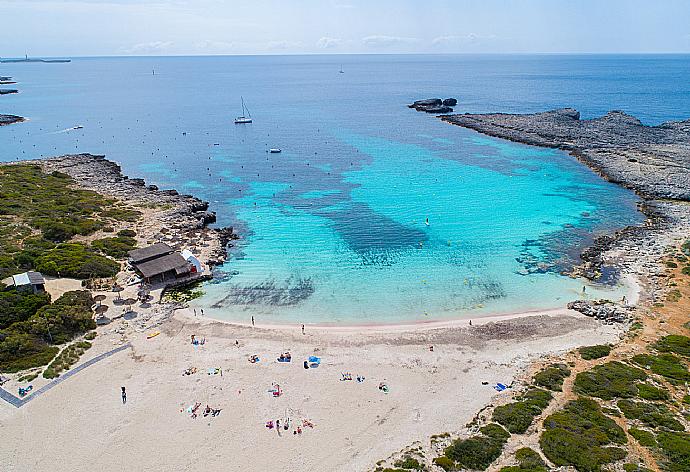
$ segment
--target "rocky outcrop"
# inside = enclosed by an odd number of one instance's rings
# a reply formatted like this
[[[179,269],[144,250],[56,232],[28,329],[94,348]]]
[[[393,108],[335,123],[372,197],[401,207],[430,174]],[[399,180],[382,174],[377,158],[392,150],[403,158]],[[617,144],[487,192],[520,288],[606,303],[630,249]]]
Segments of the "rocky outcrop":
[[[407,107],[420,111],[433,114],[445,114],[453,111],[452,107],[457,104],[457,100],[453,98],[450,98],[443,100],[439,98],[429,99],[419,100],[414,102]]]
[[[527,144],[562,149],[570,152],[609,180],[632,189],[645,198],[656,199],[670,199],[690,201],[690,120],[678,122],[669,122],[656,126],[645,126],[636,118],[619,111],[611,111],[602,117],[582,121],[577,110],[567,108],[542,113],[517,115],[513,114],[461,114],[441,117],[444,121],[478,131],[484,134]]]
[[[0,114],[0,126],[7,125],[11,124],[25,121],[25,118],[18,116],[14,115],[10,115]]]
[[[149,242],[163,241],[182,248],[196,247],[205,255],[206,263],[210,265],[220,264],[226,259],[228,242],[232,239],[237,239],[231,228],[208,228],[208,225],[217,221],[215,212],[208,211],[209,202],[203,201],[191,195],[182,195],[173,189],[160,190],[155,185],[147,186],[145,180],[138,178],[130,178],[122,173],[121,167],[116,163],[108,160],[103,156],[86,154],[60,156],[38,161],[22,161],[40,165],[46,172],[59,171],[71,176],[80,187],[90,189],[104,195],[114,197],[139,209],[153,213],[150,217],[144,216],[145,222],[138,227],[137,232],[141,233],[145,227]]]
[[[613,302],[606,300],[590,301],[592,300],[579,300],[568,303],[567,308],[573,310],[577,311],[587,316],[603,321],[608,324],[615,323],[627,323],[631,318],[631,310],[630,308],[615,304]]]

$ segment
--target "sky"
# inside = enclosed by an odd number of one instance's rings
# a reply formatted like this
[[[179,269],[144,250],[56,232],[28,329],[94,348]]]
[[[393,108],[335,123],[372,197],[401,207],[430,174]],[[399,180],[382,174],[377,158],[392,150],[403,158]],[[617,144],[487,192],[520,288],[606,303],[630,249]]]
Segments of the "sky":
[[[65,56],[154,55],[407,53],[674,53],[690,52],[690,0],[257,0],[0,0],[0,56]]]

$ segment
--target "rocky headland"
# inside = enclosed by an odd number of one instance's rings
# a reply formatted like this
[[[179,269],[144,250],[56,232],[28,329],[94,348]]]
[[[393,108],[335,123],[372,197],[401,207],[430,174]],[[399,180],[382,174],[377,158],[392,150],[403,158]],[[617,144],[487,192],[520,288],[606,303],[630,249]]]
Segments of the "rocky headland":
[[[77,154],[23,162],[37,164],[46,172],[58,171],[70,175],[79,186],[109,197],[113,197],[135,208],[145,214],[136,229],[143,245],[162,241],[178,249],[190,248],[204,263],[210,266],[221,264],[227,257],[226,249],[230,241],[238,238],[231,227],[225,228],[209,228],[208,225],[216,221],[216,213],[208,210],[210,204],[191,195],[179,194],[175,189],[163,190],[154,185],[147,185],[143,179],[129,177],[123,174],[120,165],[99,155],[85,154]]]

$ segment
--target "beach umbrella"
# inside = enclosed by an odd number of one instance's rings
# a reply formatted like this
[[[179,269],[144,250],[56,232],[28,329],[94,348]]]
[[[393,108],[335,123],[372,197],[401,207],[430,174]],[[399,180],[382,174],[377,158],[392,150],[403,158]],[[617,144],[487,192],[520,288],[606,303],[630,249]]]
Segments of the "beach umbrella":
[[[117,296],[118,300],[121,299],[120,294],[124,289],[124,288],[116,284],[114,285],[113,286],[111,290],[117,293]]]
[[[98,306],[100,306],[102,301],[106,300],[106,296],[102,294],[100,294],[95,296],[94,295],[93,299],[96,303],[97,301]]]
[[[97,315],[101,315],[108,311],[109,307],[108,305],[99,305],[94,310]]]

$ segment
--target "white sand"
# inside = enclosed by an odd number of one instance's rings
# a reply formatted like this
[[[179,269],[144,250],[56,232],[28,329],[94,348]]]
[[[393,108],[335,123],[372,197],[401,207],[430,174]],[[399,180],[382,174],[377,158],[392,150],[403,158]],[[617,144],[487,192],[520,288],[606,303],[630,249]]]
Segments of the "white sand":
[[[273,329],[243,327],[196,318],[180,311],[160,328],[162,334],[150,340],[130,328],[124,331],[135,347],[86,369],[17,410],[0,400],[0,463],[3,471],[142,471],[146,470],[265,471],[363,471],[372,469],[375,463],[416,440],[427,443],[431,434],[460,432],[477,411],[499,394],[481,381],[509,383],[536,357],[582,345],[613,341],[618,338],[617,328],[601,325],[593,320],[564,313],[477,322],[470,328],[465,321],[415,326],[333,329],[308,327],[306,336],[296,327]],[[294,421],[309,418],[316,426],[297,437],[291,429],[280,436],[264,426],[267,420],[288,417]],[[217,418],[192,417],[179,411],[197,401],[223,410]],[[121,335],[112,331],[119,322],[101,329],[93,353],[109,350]],[[311,354],[324,359],[319,369],[304,370],[301,362]],[[340,381],[342,371],[367,377],[363,383]],[[286,349],[292,352],[293,363],[280,364],[274,359]],[[275,399],[267,392],[273,382],[279,383],[285,394]],[[188,342],[192,333],[207,339],[205,346],[195,347]],[[224,376],[211,376],[206,373],[210,367],[222,367]],[[200,370],[193,376],[182,376],[183,370],[193,365]],[[128,404],[121,404],[120,386],[127,386]],[[246,360],[251,353],[261,356],[261,363],[253,365]],[[377,387],[381,381],[390,385],[390,394],[384,394]]]

